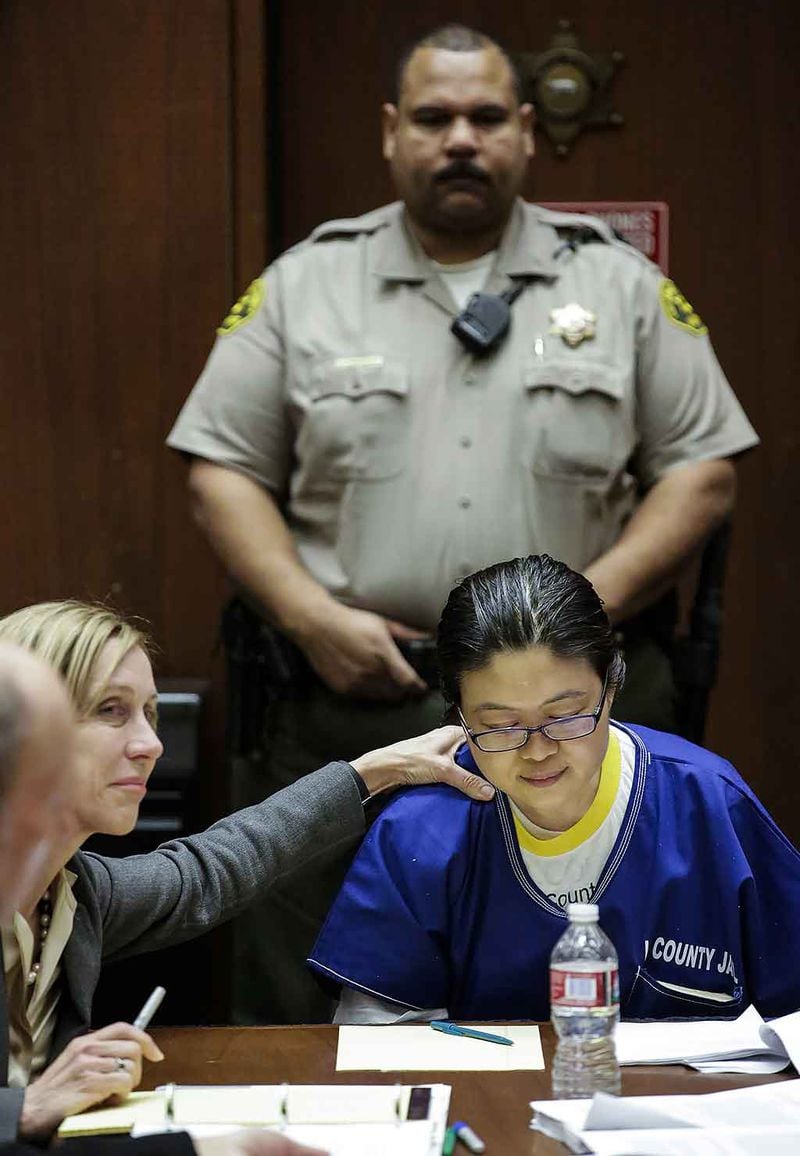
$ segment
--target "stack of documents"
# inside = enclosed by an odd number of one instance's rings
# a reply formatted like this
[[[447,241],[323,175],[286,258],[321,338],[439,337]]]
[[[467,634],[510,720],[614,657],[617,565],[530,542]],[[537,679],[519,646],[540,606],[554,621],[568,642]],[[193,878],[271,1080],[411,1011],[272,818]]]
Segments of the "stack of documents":
[[[96,1109],[66,1118],[58,1132],[62,1138],[101,1133],[130,1133],[135,1136],[181,1129],[196,1137],[218,1135],[241,1126],[273,1128],[292,1140],[325,1150],[335,1156],[439,1156],[444,1138],[451,1090],[447,1084],[412,1086],[394,1085],[348,1086],[333,1085],[323,1086],[300,1085],[192,1086],[169,1085],[151,1092],[134,1093],[117,1107]]]
[[[566,1144],[572,1153],[596,1153],[602,1156],[742,1156],[796,1156],[800,1149],[800,1079],[761,1086],[703,1095],[647,1096],[621,1099],[598,1093],[593,1100],[540,1101],[530,1104],[534,1112],[532,1127]]]
[[[620,1065],[684,1063],[701,1071],[753,1074],[770,1074],[785,1069],[791,1061],[800,1072],[800,1013],[794,1013],[766,1023],[753,1007],[749,1007],[737,1020],[625,1023],[619,1023],[615,1037],[617,1055]]]

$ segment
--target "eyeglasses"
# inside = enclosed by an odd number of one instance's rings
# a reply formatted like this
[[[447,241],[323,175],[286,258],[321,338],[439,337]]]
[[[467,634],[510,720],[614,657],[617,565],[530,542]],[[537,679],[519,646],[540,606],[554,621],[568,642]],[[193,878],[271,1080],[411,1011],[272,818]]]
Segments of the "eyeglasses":
[[[496,753],[514,750],[525,746],[533,734],[541,733],[555,742],[566,741],[588,736],[596,730],[606,697],[609,675],[607,671],[604,681],[600,699],[596,708],[591,714],[580,714],[557,719],[538,727],[516,727],[498,728],[476,733],[468,727],[460,709],[456,708],[464,731],[480,750],[486,753]]]

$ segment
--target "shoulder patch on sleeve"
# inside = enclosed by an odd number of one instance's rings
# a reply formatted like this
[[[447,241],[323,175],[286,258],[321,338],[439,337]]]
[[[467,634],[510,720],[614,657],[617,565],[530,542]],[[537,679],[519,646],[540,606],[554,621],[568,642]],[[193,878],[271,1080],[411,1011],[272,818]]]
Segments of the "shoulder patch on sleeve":
[[[701,336],[709,333],[707,327],[688,301],[679,290],[673,281],[664,278],[659,287],[659,299],[662,309],[668,320],[677,326],[697,336]]]
[[[222,336],[230,334],[250,321],[257,311],[264,297],[264,286],[261,279],[256,279],[249,285],[247,289],[231,308],[216,332]]]

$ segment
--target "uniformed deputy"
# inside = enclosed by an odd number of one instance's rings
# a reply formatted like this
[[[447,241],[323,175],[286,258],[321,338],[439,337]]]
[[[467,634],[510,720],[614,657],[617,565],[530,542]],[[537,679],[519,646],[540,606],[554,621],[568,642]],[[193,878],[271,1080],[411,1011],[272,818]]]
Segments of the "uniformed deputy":
[[[729,459],[758,441],[716,361],[704,324],[677,289],[659,270],[594,219],[555,213],[522,202],[518,195],[533,149],[531,105],[521,104],[513,67],[499,46],[466,28],[447,27],[417,44],[400,67],[398,103],[383,106],[384,148],[401,200],[358,219],[328,222],[271,266],[226,317],[209,361],[170,436],[169,445],[192,456],[190,486],[197,519],[246,598],[292,647],[270,641],[285,686],[270,698],[266,745],[248,764],[256,776],[252,794],[275,789],[320,763],[424,729],[438,721],[440,701],[423,679],[427,642],[452,584],[470,571],[513,556],[546,551],[589,575],[616,623],[634,623],[626,643],[630,693],[615,704],[617,718],[670,725],[647,704],[669,703],[667,658],[641,626],[640,612],[655,602],[734,503],[734,467]],[[252,973],[237,1002],[237,1016],[246,1021],[313,1018],[325,1008],[308,1002],[299,965],[313,942],[315,922],[296,908],[325,902],[317,879],[276,898],[267,919],[283,921],[289,968],[260,959],[257,930],[238,962]],[[474,291],[496,295],[515,290],[510,328],[487,353],[474,353],[450,328]],[[261,997],[280,988],[285,997],[281,1007]]]

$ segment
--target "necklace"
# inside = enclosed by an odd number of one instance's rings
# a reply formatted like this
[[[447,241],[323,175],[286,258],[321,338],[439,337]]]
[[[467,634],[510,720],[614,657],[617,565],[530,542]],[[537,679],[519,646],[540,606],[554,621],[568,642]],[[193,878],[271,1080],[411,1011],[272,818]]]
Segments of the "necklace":
[[[43,949],[49,932],[52,914],[52,905],[49,887],[47,888],[38,903],[39,927],[39,940],[38,951],[27,976],[27,985],[29,989],[34,986],[41,970]]]

